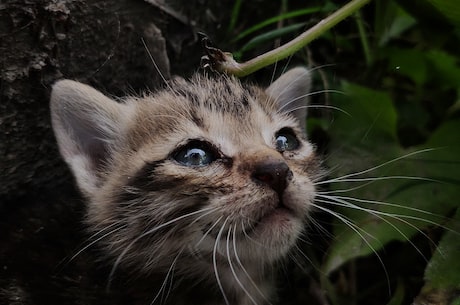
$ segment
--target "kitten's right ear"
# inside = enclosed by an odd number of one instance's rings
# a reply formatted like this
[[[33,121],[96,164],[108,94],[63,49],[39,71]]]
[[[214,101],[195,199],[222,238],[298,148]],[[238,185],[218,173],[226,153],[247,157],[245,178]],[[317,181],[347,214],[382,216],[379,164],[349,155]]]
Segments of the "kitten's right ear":
[[[266,93],[276,101],[281,111],[292,113],[302,125],[306,122],[308,99],[311,87],[311,76],[309,71],[304,67],[296,67],[284,73],[277,79],[266,89]]]
[[[51,116],[53,129],[56,137],[61,155],[70,167],[77,181],[79,187],[85,195],[90,196],[100,184],[102,167],[110,158],[112,147],[123,133],[124,123],[131,113],[129,105],[119,103],[107,97],[92,87],[70,80],[61,80],[54,84],[51,95]]]

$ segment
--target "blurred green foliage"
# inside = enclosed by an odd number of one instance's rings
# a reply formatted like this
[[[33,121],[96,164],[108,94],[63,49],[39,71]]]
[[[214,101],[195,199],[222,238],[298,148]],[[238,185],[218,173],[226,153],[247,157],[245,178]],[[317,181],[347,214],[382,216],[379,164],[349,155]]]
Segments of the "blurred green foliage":
[[[312,98],[311,118],[308,123],[309,134],[325,153],[325,159],[330,172],[326,185],[321,184],[317,204],[323,212],[330,217],[332,237],[324,253],[315,259],[321,265],[318,277],[333,305],[352,304],[459,304],[460,286],[460,65],[460,1],[454,0],[374,0],[358,14],[340,24],[287,62],[278,64],[278,71],[282,65],[303,63],[313,68],[316,90],[330,89],[341,90],[343,94],[321,94]],[[274,47],[272,41],[286,42],[343,4],[343,1],[304,1],[285,0],[278,3],[279,11],[237,30],[234,23],[227,33],[234,37],[231,47],[239,58],[247,59]],[[315,105],[333,106],[344,110],[330,113],[314,109]],[[234,9],[233,14],[241,13],[246,4],[237,2],[239,9]]]

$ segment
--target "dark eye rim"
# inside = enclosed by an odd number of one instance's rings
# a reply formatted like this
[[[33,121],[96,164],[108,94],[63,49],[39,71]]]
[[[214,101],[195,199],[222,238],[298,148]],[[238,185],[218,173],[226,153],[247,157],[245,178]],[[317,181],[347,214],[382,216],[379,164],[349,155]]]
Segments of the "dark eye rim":
[[[207,141],[199,139],[192,139],[190,140],[189,140],[185,143],[179,146],[171,152],[169,158],[182,165],[184,165],[183,163],[178,160],[177,159],[178,155],[185,149],[189,149],[196,148],[201,149],[211,154],[212,156],[212,160],[208,165],[222,158],[220,151],[211,143]],[[201,166],[187,166],[190,167],[203,167]]]
[[[279,150],[280,152],[289,151],[294,151],[300,149],[302,145],[302,143],[296,133],[293,128],[289,127],[283,127],[275,133],[275,140],[276,142],[276,138],[281,135],[287,135],[291,136],[295,139],[296,143],[295,147],[293,149],[285,150]]]

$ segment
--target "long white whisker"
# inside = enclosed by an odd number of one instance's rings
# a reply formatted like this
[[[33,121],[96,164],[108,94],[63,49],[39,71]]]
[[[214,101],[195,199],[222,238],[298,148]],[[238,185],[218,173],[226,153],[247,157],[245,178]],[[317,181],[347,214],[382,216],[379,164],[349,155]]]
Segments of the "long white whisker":
[[[312,266],[318,271],[322,274],[324,274],[324,270],[323,272],[312,259],[306,255],[298,245],[295,245],[295,247],[297,250],[297,252],[301,254],[310,264]],[[301,268],[304,269],[299,263],[295,263]],[[306,273],[309,271],[303,270]]]
[[[393,176],[372,177],[360,178],[343,178],[346,176],[331,179],[317,182],[316,181],[315,185],[327,184],[330,183],[351,182],[356,182],[369,181],[373,182],[376,181],[396,179],[407,180],[414,180],[432,182],[436,182],[440,183],[441,181],[429,178],[413,176],[402,176],[397,175]]]
[[[413,247],[421,256],[425,261],[429,261],[422,252],[418,248],[409,238],[405,233],[400,230],[397,226],[393,224],[383,216],[386,216],[397,220],[413,228],[419,232],[423,235],[435,246],[437,245],[430,239],[428,235],[406,220],[402,219],[403,215],[396,216],[392,214],[365,208],[359,206],[351,203],[345,200],[343,200],[329,196],[326,198],[335,202],[320,200],[320,202],[328,203],[334,205],[336,205],[352,209],[359,210],[366,212],[380,219],[389,225],[409,242]]]
[[[364,199],[357,198],[345,196],[336,196],[334,195],[333,197],[345,200],[352,200],[357,202],[374,204],[379,205],[394,207],[395,207],[416,212],[421,213],[432,216],[441,217],[440,215],[424,210],[412,207],[399,205],[400,204],[396,204],[380,201]],[[422,218],[414,217],[408,217],[416,220],[425,221],[428,223],[438,226],[439,226],[439,224]],[[328,196],[323,193],[317,193],[318,196],[327,197],[331,197],[332,199],[332,196]],[[411,216],[409,215],[404,215],[407,216]]]
[[[301,78],[305,75],[311,72],[309,71],[308,71],[301,75],[300,75],[296,78],[294,80],[281,90],[280,91],[276,97],[277,98],[274,98],[275,101],[279,100],[280,97],[287,91],[291,88],[294,83],[295,83]]]
[[[212,230],[220,221],[223,217],[224,216],[220,216],[215,222],[203,235],[200,239],[195,245],[195,248],[197,248],[202,241],[207,237]]]
[[[274,67],[271,77],[269,84],[272,84],[274,81],[275,76],[278,63],[278,61],[275,61],[274,66]],[[283,71],[285,69],[284,67]]]
[[[230,268],[231,271],[235,280],[240,287],[245,293],[253,304],[257,305],[257,303],[244,286],[241,282],[234,268],[233,264],[231,260],[230,249],[230,235],[232,230],[230,229],[229,228],[226,240],[226,248],[227,258]],[[236,225],[236,223],[233,227],[233,241],[235,238],[235,233],[234,235]]]
[[[159,230],[176,222],[186,218],[209,210],[213,208],[206,208],[189,213],[182,215],[164,223],[149,230],[145,232],[139,236],[129,243],[123,251],[117,258],[113,266],[109,276],[109,280],[108,287],[110,286],[110,283],[113,276],[117,268],[121,261],[134,244],[141,239]]]
[[[108,236],[126,227],[128,225],[122,225],[100,236],[96,239],[93,240],[82,248],[69,259],[69,262],[73,260],[79,255],[93,245]],[[105,231],[116,225],[119,225],[119,223],[113,223],[94,234],[90,237],[87,239],[89,240],[93,238]]]
[[[270,249],[265,245],[264,245],[250,237],[247,233],[244,226],[243,222],[241,222],[242,230],[243,233],[247,239],[256,244],[267,249]]]
[[[308,216],[308,223],[309,223],[318,230],[324,236],[331,238],[333,237],[333,234],[330,232],[325,228],[313,217],[309,215]],[[304,241],[308,243],[310,242]]]
[[[356,190],[361,189],[367,186],[372,184],[375,181],[371,180],[367,182],[356,186],[343,189],[336,190],[324,191],[319,192],[317,193],[327,194],[346,193],[351,192]],[[320,183],[314,182],[314,184],[315,186],[319,184]],[[331,183],[342,182],[340,181],[335,181]]]
[[[218,208],[214,208],[212,209],[208,209],[208,212],[201,215],[192,221],[189,225],[190,226],[197,222],[202,218],[218,210]]]
[[[317,194],[318,197],[322,197],[331,200],[336,200],[335,198],[346,201],[347,200],[355,201],[357,202],[373,204],[385,206],[394,207],[404,210],[411,211],[431,216],[441,218],[445,216],[439,215],[431,212],[416,208],[412,207],[404,206],[381,201],[371,200],[357,198],[344,196],[330,196],[322,194]],[[370,211],[383,214],[387,214],[387,216],[396,218],[401,221],[406,222],[401,218],[410,219],[432,225],[443,229],[455,234],[460,234],[460,233],[448,227],[434,221],[420,217],[410,215],[389,213],[385,212],[368,209]],[[417,229],[417,231],[421,232],[424,236],[434,244],[434,243],[428,235],[422,231],[418,229],[414,224],[407,223]]]
[[[349,113],[342,109],[338,107],[326,105],[302,105],[304,106],[299,106],[288,110],[291,112],[301,109],[318,108],[322,108],[336,110],[345,114],[351,116]]]
[[[331,89],[323,89],[325,90],[321,90],[310,92],[306,94],[301,95],[292,99],[287,103],[280,108],[279,110],[281,111],[294,102],[301,99],[315,95],[320,94],[327,93],[331,93],[344,94],[344,92],[342,91]],[[345,113],[349,115],[348,113],[342,110]]]
[[[359,172],[352,173],[333,179],[340,179],[342,180],[351,177],[353,177],[357,176],[370,172],[388,165],[403,159],[409,158],[409,157],[420,154],[433,151],[440,149],[441,148],[427,148],[429,149],[424,149],[409,153],[404,155],[385,162],[378,165]]]
[[[336,217],[345,224],[349,227],[356,233],[360,236],[360,237],[365,243],[375,254],[381,265],[386,276],[387,282],[388,287],[391,293],[390,284],[390,280],[389,275],[383,261],[381,257],[378,253],[365,237],[364,237],[360,231],[361,230],[363,229],[360,228],[355,224],[344,216],[340,214],[329,209],[323,207],[319,205],[312,203],[312,205],[316,208],[326,212]],[[379,240],[365,231],[364,232],[365,234],[370,237],[377,241]]]
[[[228,305],[230,305],[224,290],[218,273],[217,266],[217,248],[226,224],[229,219],[229,217],[227,217],[218,233],[217,237],[216,238],[213,250],[213,266],[216,279],[219,288],[221,292],[225,302]]]
[[[159,296],[163,294],[165,288],[169,278],[172,274],[173,271],[175,267],[175,265],[179,257],[182,253],[182,251],[180,251],[173,261],[166,275],[165,279],[162,284],[158,292],[150,304],[151,305],[153,305],[159,297]],[[163,300],[163,295],[162,298]]]
[[[271,305],[270,301],[268,299],[260,289],[249,274],[244,266],[241,261],[237,252],[236,239],[236,225],[235,223],[233,234],[233,248],[235,257],[238,264],[243,272],[246,276],[250,282],[255,288],[257,291],[267,303],[267,304]]]
[[[148,55],[152,62],[155,68],[159,74],[163,81],[171,91],[173,91],[169,84],[164,76],[156,63],[156,62],[153,57],[143,37],[141,37],[141,41],[144,47],[148,54]]]

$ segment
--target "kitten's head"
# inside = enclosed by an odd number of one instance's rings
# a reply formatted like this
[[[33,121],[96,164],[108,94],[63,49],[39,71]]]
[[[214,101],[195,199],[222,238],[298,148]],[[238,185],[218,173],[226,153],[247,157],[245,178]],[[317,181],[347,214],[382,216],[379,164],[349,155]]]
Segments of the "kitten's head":
[[[54,85],[51,100],[52,122],[62,156],[72,169],[80,189],[89,200],[87,221],[110,255],[126,263],[148,271],[169,267],[172,261],[188,258],[210,263],[214,260],[225,262],[230,258],[236,258],[242,262],[270,263],[284,256],[296,241],[304,226],[315,193],[313,182],[319,172],[312,145],[306,140],[304,131],[306,98],[310,86],[309,73],[303,68],[296,68],[284,74],[266,90],[253,86],[243,85],[234,77],[220,76],[213,78],[194,76],[191,81],[177,80],[170,83],[168,89],[140,97],[129,97],[121,102],[114,101],[89,86],[69,80],[60,81]]]

